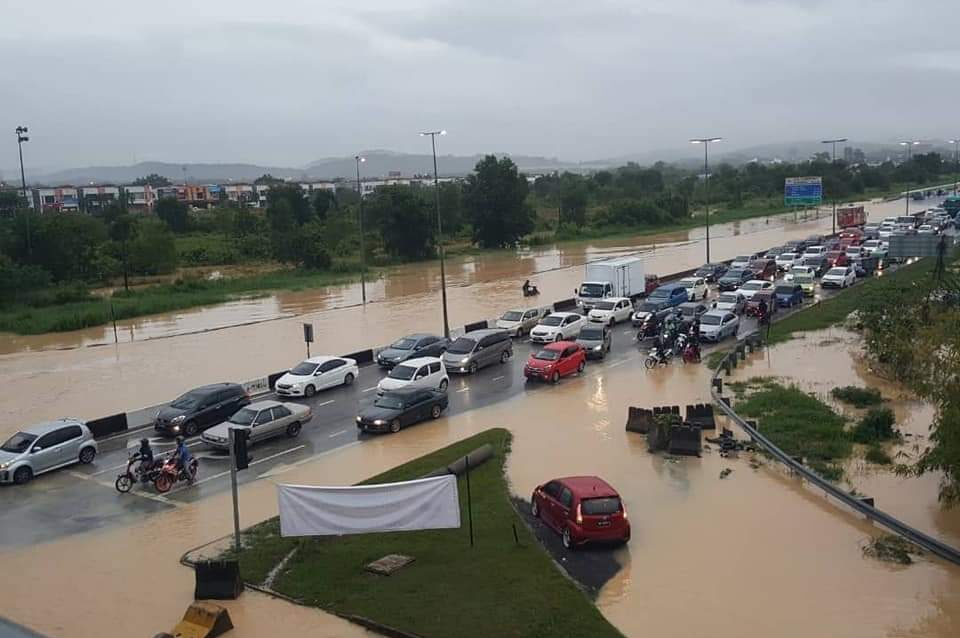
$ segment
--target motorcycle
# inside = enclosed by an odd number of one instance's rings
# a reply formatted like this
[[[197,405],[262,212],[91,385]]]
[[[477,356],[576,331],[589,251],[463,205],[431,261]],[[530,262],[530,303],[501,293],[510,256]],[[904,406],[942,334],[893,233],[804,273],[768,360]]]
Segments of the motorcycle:
[[[699,344],[695,341],[690,340],[686,343],[684,348],[681,351],[681,358],[684,363],[700,363],[701,359],[701,353]]]
[[[658,365],[668,366],[673,355],[673,350],[669,348],[661,351],[658,347],[653,347],[644,363],[644,364],[647,369],[652,369]]]
[[[164,462],[154,480],[154,486],[159,493],[166,493],[179,481],[186,481],[192,484],[196,479],[198,471],[198,464],[197,459],[191,458],[186,468],[178,470],[176,458],[170,458]]]
[[[119,493],[128,493],[136,483],[146,483],[155,481],[164,462],[160,459],[155,459],[149,464],[143,462],[138,454],[132,454],[128,460],[128,463],[124,472],[118,475],[115,481],[115,487]]]
[[[523,288],[523,296],[526,297],[536,296],[540,294],[540,293],[537,287],[533,285]]]
[[[659,334],[660,324],[652,315],[643,320],[637,333],[636,339],[638,342],[655,337]]]

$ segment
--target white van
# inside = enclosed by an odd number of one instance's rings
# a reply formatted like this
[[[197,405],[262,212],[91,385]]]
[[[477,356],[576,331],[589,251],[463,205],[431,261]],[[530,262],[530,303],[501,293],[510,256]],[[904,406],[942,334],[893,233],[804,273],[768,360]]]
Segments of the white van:
[[[440,358],[434,357],[421,357],[407,360],[396,365],[385,378],[379,381],[377,393],[382,395],[385,391],[408,387],[414,387],[435,389],[445,393],[449,383],[449,378]]]

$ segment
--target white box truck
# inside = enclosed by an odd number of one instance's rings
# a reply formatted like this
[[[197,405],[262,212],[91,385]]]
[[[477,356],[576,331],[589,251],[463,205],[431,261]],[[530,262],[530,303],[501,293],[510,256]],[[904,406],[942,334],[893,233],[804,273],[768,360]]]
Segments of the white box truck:
[[[643,262],[639,257],[621,257],[607,260],[589,263],[585,264],[585,278],[576,292],[577,303],[587,312],[592,309],[596,301],[610,297],[626,297],[634,299],[643,295],[645,291],[645,276]]]

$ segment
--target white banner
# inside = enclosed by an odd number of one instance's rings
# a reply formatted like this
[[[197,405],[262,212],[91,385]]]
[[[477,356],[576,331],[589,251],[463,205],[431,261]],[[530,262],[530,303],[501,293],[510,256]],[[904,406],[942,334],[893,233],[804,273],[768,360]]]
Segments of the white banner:
[[[278,499],[281,535],[285,537],[300,536],[335,535],[414,530],[456,528],[460,527],[460,511],[456,476],[449,475],[396,483],[342,487],[322,487],[278,484]]]

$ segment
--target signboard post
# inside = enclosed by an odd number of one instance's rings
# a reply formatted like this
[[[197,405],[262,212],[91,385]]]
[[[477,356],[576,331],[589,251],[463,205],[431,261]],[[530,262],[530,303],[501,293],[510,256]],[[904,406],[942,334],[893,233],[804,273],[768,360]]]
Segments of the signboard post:
[[[306,344],[307,358],[310,359],[310,345],[314,340],[313,329],[313,325],[310,323],[303,323],[303,328],[304,340]]]
[[[823,193],[821,177],[794,177],[796,178],[785,178],[784,197],[785,206],[792,207],[807,206],[812,205],[819,206],[822,202]]]

